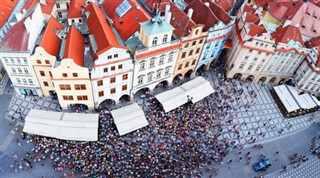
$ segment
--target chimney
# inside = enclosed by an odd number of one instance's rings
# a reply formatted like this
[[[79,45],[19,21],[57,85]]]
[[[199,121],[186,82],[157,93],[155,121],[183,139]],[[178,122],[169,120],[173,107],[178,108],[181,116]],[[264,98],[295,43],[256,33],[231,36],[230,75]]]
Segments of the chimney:
[[[165,21],[170,24],[171,16],[172,15],[171,12],[166,12],[165,17]]]
[[[209,2],[205,2],[204,4],[208,7],[209,7]]]
[[[188,11],[188,14],[189,18],[192,18],[193,10],[191,7]]]

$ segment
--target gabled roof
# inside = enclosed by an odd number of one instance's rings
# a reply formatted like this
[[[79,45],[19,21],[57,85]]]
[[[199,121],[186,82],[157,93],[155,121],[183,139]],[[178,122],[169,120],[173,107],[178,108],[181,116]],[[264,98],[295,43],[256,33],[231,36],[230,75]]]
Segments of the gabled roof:
[[[245,18],[244,22],[255,23],[258,21],[260,21],[259,17],[255,15],[248,13],[247,12]]]
[[[209,7],[213,13],[218,19],[219,20],[223,22],[223,23],[227,25],[232,20],[231,18],[223,8],[217,4],[210,0],[207,0],[205,1],[209,3]],[[228,0],[224,0],[226,1]]]
[[[128,0],[129,4],[133,7],[128,11],[121,17],[119,17],[116,13],[116,8],[124,1],[114,0],[104,0],[104,1],[102,5],[106,12],[108,16],[112,19],[114,27],[116,28],[119,34],[124,41],[125,41],[130,37],[138,30],[140,29],[140,27],[139,23],[142,22],[149,20],[151,17],[139,4],[136,0]]]
[[[317,64],[317,66],[320,67],[320,36],[319,36],[317,37],[316,37],[306,42],[305,41],[305,46],[308,48],[315,48],[317,51],[316,50],[318,59]]]
[[[24,23],[26,20],[26,19],[30,17],[31,18],[33,13],[34,13],[37,6],[38,5],[35,5],[27,11],[25,17],[13,26],[10,29],[7,33],[2,42],[0,45],[0,51],[28,51],[29,35]]]
[[[59,48],[61,40],[56,34],[56,31],[65,29],[64,28],[63,25],[62,25],[52,16],[51,16],[47,24],[46,28],[39,45],[41,47],[43,47],[46,52],[56,57],[59,51]]]
[[[258,25],[251,23],[249,27],[250,28],[248,34],[248,35],[252,36],[252,37],[257,35],[258,36],[259,36],[263,33],[267,32],[263,25]]]
[[[38,3],[38,0],[27,0],[24,6],[21,10],[22,13],[23,9],[27,11],[28,10],[32,7]]]
[[[80,32],[77,30],[75,26],[71,26],[71,27],[66,37],[66,44],[63,59],[69,58],[74,60],[74,62],[78,65],[82,67],[84,66],[84,39]]]
[[[119,47],[120,45],[112,29],[109,25],[106,20],[106,18],[101,9],[94,3],[89,3],[89,4],[85,9],[85,13],[90,12],[90,14],[87,20],[87,24],[91,35],[93,33],[98,49],[93,59],[97,59],[97,55],[102,53],[109,49],[113,46],[117,46]]]
[[[255,10],[253,7],[246,4],[245,4],[243,8],[242,13],[247,12],[248,13],[252,13],[253,14]]]
[[[234,0],[216,0],[215,3],[222,7],[226,12],[228,12],[234,7],[235,3],[233,4],[232,5],[233,1]]]
[[[83,8],[81,8],[85,6],[85,1],[83,0],[74,0],[72,1],[71,1],[68,12],[68,18],[81,18],[82,16],[82,12]]]
[[[291,40],[295,40],[293,41],[300,43],[303,48],[304,46],[304,45],[301,34],[299,28],[291,25],[289,25],[285,27],[278,27],[275,32],[271,34],[272,37],[275,41],[277,45],[280,42],[286,44]]]
[[[56,0],[46,0],[46,4],[41,4],[40,2],[40,6],[43,14],[51,15],[53,7],[55,6]],[[40,1],[36,0],[27,0],[27,1],[23,8],[21,11],[23,10],[23,9],[28,10]]]
[[[211,9],[202,2],[199,0],[193,0],[186,8],[184,12],[187,13],[190,8],[194,9],[193,10],[192,20],[196,23],[205,25],[203,30],[206,31],[210,28],[217,24],[219,20],[218,19],[215,14],[211,11]]]
[[[282,23],[284,23],[286,19],[292,20],[291,19],[296,13],[303,3],[304,2],[270,2],[269,4],[268,11],[271,15],[277,19]]]
[[[149,20],[145,22],[141,22],[140,24],[141,26],[148,35],[151,35],[163,33],[171,31],[175,30],[174,29],[170,24],[166,22],[164,18],[160,16],[159,12],[156,16]]]
[[[147,5],[149,9],[155,7],[159,7],[160,12],[165,12],[165,8],[168,4],[170,5],[170,9],[171,15],[170,23],[174,28],[173,34],[179,37],[183,37],[187,35],[188,34],[188,30],[191,30],[191,27],[196,26],[195,22],[191,19],[190,20],[189,16],[176,6],[175,4],[168,0],[170,2],[163,2],[167,0],[163,0],[162,1],[162,3],[159,4],[160,0],[150,0]]]
[[[2,26],[9,17],[12,11],[16,5],[18,1],[19,0],[2,0],[0,4],[1,13],[0,14],[0,27]]]

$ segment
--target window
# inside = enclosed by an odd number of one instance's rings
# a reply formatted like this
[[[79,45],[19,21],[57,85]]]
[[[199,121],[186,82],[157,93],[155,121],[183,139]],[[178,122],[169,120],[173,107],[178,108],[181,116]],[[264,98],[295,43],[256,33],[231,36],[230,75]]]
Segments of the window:
[[[77,73],[73,73],[73,77],[78,77],[78,74]]]
[[[7,62],[8,64],[8,59],[6,58],[4,58],[6,64]]]
[[[15,68],[11,68],[12,71],[15,75],[16,71]]]
[[[158,38],[156,37],[154,37],[152,43],[152,45],[156,45],[157,43]]]
[[[43,84],[44,86],[48,86],[48,82],[46,81],[44,81]]]
[[[45,76],[45,72],[43,71],[38,71],[40,72],[40,76]]]
[[[248,70],[251,70],[253,66],[252,63],[248,68]]]
[[[23,83],[26,84],[27,84],[27,83],[26,79],[22,79]]]
[[[250,48],[249,53],[252,53],[252,49],[251,50]]]
[[[239,69],[243,69],[243,68],[245,64],[240,64]]]
[[[97,80],[97,86],[102,86],[103,84],[103,80],[99,80],[98,82]]]
[[[63,95],[63,100],[73,100],[73,96],[69,95]]]
[[[117,58],[118,56],[118,54],[114,54],[114,58]]]
[[[145,68],[145,63],[140,63],[140,70],[144,70]]]
[[[77,100],[81,101],[84,100],[88,100],[88,97],[85,95],[80,95],[82,96],[77,96]]]
[[[18,68],[19,75],[20,74],[22,74],[22,72],[21,68]]]
[[[246,61],[249,57],[250,56],[245,56],[244,60],[245,59]]]
[[[193,50],[189,51],[189,55],[190,57],[193,53]]]
[[[123,85],[122,87],[122,91],[128,90],[127,89],[127,85]]]
[[[254,58],[254,61],[257,61],[258,58]]]
[[[74,86],[75,90],[86,90],[86,85],[84,84],[75,84]]]
[[[153,67],[154,67],[155,61],[156,60],[152,59],[150,61],[150,68]]]
[[[181,58],[185,58],[186,54],[186,52],[184,52],[183,51],[182,56]]]
[[[21,84],[21,80],[18,78],[16,78],[18,84]]]
[[[164,56],[160,57],[159,64],[161,64],[159,65],[164,64],[164,57],[162,57]]]
[[[122,80],[127,80],[128,78],[128,74],[124,74],[122,77]]]
[[[50,70],[49,73],[50,77],[52,77],[52,74]]]
[[[196,53],[197,55],[200,51],[200,48],[197,48]]]
[[[56,3],[56,7],[59,9],[60,8],[60,4],[58,3]]]
[[[17,57],[17,61],[20,65],[21,64],[21,60],[18,58]]]
[[[25,65],[26,64],[28,63],[26,58],[23,59]]]
[[[108,68],[104,68],[103,71],[104,73],[108,72]]]
[[[122,69],[122,64],[120,64],[119,66],[118,64],[118,69]]]
[[[261,52],[261,51],[259,51],[258,53],[260,56]]]
[[[62,73],[63,78],[64,77],[67,77],[67,73]]]
[[[147,82],[148,82],[152,81],[153,75],[153,73],[149,73],[151,74],[148,74],[148,78]]]
[[[196,61],[196,59],[193,60],[191,65],[195,65]]]
[[[178,70],[181,70],[182,68],[182,64],[179,64]]]
[[[32,85],[33,85],[33,83],[32,79],[28,79],[29,84]]]
[[[186,49],[189,45],[189,43],[186,43],[185,46]]]
[[[173,54],[169,54],[168,62],[171,62],[173,58]]]
[[[169,70],[170,72],[171,67],[167,67],[165,70],[165,76],[169,75]]]
[[[50,64],[50,61],[49,60],[45,60],[45,61],[46,64]]]
[[[139,77],[138,78],[138,83],[139,85],[143,84],[143,77],[141,76]]]
[[[106,58],[111,59],[112,59],[112,55],[110,55]]]
[[[197,35],[199,30],[196,30],[195,33],[195,35]]]
[[[14,64],[14,59],[11,58],[11,63]]]
[[[37,64],[41,64],[41,60],[36,60]]]
[[[189,60],[187,63],[186,61],[185,67],[186,69],[189,65]]]
[[[161,76],[161,70],[158,70],[157,72],[157,76],[156,76],[158,80]]]
[[[110,88],[110,93],[112,94],[116,93],[116,88],[112,88],[111,90]]]
[[[203,39],[201,39],[199,43],[200,44],[204,43],[203,42]]]
[[[112,66],[111,69],[111,71],[114,71],[115,70],[115,66]]]
[[[62,90],[71,90],[71,89],[70,85],[59,84],[61,85],[59,85],[61,91]]]
[[[164,35],[163,39],[163,43],[166,43],[167,41],[168,35]]]
[[[192,46],[195,46],[196,45],[196,41],[193,41]]]
[[[24,70],[25,74],[29,74],[29,72],[27,68],[24,68]]]
[[[98,94],[99,97],[103,97],[104,95],[104,91],[99,91]]]
[[[110,83],[115,83],[116,82],[116,78],[115,77],[111,77],[113,78],[110,78]]]
[[[265,62],[265,59],[262,59],[262,63]]]

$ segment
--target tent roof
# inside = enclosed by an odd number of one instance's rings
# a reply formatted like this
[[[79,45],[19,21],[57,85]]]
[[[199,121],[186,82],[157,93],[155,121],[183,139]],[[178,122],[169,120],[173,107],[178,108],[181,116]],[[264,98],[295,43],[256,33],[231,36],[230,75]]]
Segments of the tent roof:
[[[149,124],[145,117],[144,113],[137,103],[135,103],[130,105],[111,111],[111,113],[112,115],[116,126],[120,136],[121,136],[144,127],[149,125]]]
[[[288,113],[289,112],[295,111],[299,109],[300,109],[300,107],[296,101],[294,99],[288,88],[287,89],[286,85],[281,85],[279,86],[274,86],[274,89],[275,91],[282,103],[285,107]]]
[[[165,112],[168,112],[188,102],[188,99],[191,99],[191,102],[195,103],[206,97],[214,92],[214,90],[210,84],[210,82],[209,82],[202,77],[198,77],[182,85],[171,90],[169,90],[160,94],[156,95],[156,99],[161,103]]]
[[[317,105],[313,100],[310,95],[309,93],[304,93],[306,94],[300,95],[300,99],[304,104],[304,106],[301,106],[306,109],[310,109],[316,107]]]
[[[24,126],[23,131],[29,133],[61,139],[67,140],[86,141],[98,141],[98,127],[99,115],[97,114],[70,113],[57,112],[40,110],[32,109],[26,117]]]
[[[311,95],[310,95],[313,100],[317,105],[318,106],[320,106],[320,102],[315,96]]]

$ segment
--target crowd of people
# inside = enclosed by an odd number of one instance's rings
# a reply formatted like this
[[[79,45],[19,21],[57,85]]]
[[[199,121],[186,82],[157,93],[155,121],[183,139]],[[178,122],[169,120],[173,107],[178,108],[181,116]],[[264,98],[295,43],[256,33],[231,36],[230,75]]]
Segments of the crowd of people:
[[[243,90],[233,86],[231,80],[227,80],[220,86],[215,87],[215,93],[194,104],[188,103],[166,114],[152,95],[147,97],[145,115],[150,125],[120,138],[110,113],[103,110],[100,111],[99,128],[99,141],[95,142],[81,142],[61,140],[57,139],[34,135],[27,135],[29,142],[35,143],[35,147],[24,155],[26,160],[32,160],[36,162],[46,159],[51,159],[51,165],[55,171],[62,171],[62,176],[72,176],[75,174],[79,174],[85,177],[102,175],[109,176],[122,176],[135,177],[140,176],[147,177],[151,176],[170,177],[175,177],[181,175],[201,175],[200,168],[209,166],[214,162],[221,162],[231,149],[236,148],[243,148],[239,143],[240,137],[240,126],[234,125],[233,130],[228,129],[226,126],[231,125],[241,107],[246,108],[250,105],[230,104],[237,101],[240,94],[242,94]],[[232,133],[237,136],[236,139],[229,138],[223,133]],[[212,176],[219,173],[218,168],[209,168],[214,170]],[[237,93],[236,95],[230,93]]]

